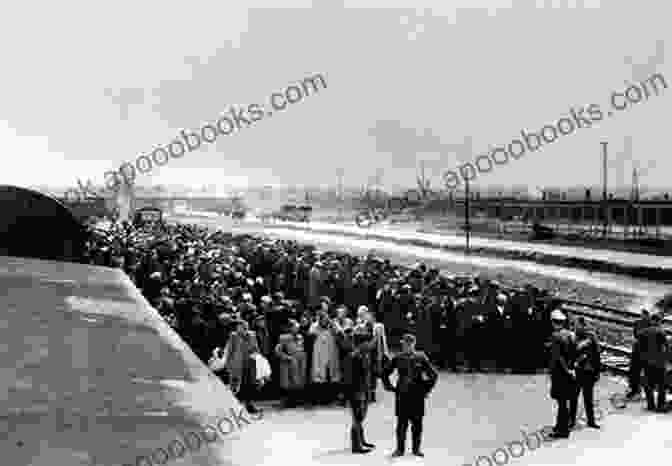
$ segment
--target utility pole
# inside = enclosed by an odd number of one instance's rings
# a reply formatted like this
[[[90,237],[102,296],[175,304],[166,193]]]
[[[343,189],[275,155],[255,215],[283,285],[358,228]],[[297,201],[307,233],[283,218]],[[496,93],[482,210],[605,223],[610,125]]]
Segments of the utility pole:
[[[639,222],[639,200],[640,196],[639,181],[639,176],[638,169],[636,166],[633,168],[632,181],[632,202],[633,208],[632,212],[635,218],[634,221],[636,226],[633,229],[633,236],[639,236],[641,233],[641,226]]]
[[[339,217],[339,221],[343,221],[343,210],[344,206],[343,205],[344,201],[343,190],[343,183],[344,169],[342,168],[337,169],[338,186]]]
[[[466,240],[466,254],[470,254],[470,198],[469,181],[468,177],[465,177],[465,218]]]
[[[603,206],[604,224],[603,235],[606,239],[609,222],[608,217],[608,204],[607,181],[607,171],[608,163],[607,148],[608,142],[601,142],[603,149]]]

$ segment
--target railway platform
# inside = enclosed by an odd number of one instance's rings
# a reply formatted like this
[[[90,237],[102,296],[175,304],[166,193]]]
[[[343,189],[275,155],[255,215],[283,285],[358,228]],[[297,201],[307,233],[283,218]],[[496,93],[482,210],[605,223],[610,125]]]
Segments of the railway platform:
[[[636,460],[642,455],[661,457],[672,450],[669,438],[672,414],[645,413],[642,400],[625,406],[609,401],[614,393],[623,394],[626,389],[621,378],[603,375],[595,394],[602,411],[602,431],[584,429],[573,433],[571,439],[547,442],[539,435],[553,424],[555,407],[549,396],[549,380],[546,374],[522,375],[442,373],[436,388],[428,400],[423,447],[425,459],[410,455],[392,460],[395,423],[393,394],[380,391],[379,402],[372,405],[366,422],[367,439],[378,447],[368,455],[352,455],[349,450],[350,410],[339,406],[283,410],[267,407],[261,417],[246,420],[228,389],[205,367],[118,270],[74,264],[0,257],[0,304],[4,312],[0,315],[0,394],[0,447],[5,463],[15,466],[70,465],[102,466],[199,465],[203,466],[292,465],[378,465],[387,463],[467,466],[502,466],[506,464],[554,465]],[[187,452],[176,440],[186,436],[192,439]],[[188,432],[201,432],[202,442]],[[218,435],[210,425],[227,431]]]
[[[543,432],[549,432],[554,421],[554,403],[548,396],[548,376],[542,375],[461,374],[442,373],[437,386],[428,401],[423,444],[424,458],[416,458],[408,452],[405,457],[392,459],[390,455],[394,447],[394,426],[393,395],[386,393],[370,409],[365,425],[367,440],[378,447],[367,455],[354,455],[349,452],[348,435],[350,416],[347,409],[339,407],[278,411],[267,408],[266,423],[258,425],[254,437],[247,436],[239,441],[250,446],[241,450],[245,453],[245,464],[276,465],[349,465],[418,464],[443,466],[566,465],[622,464],[650,457],[663,458],[672,451],[672,439],[668,436],[672,425],[672,414],[657,414],[644,411],[645,401],[623,402],[626,387],[620,379],[603,375],[596,390],[596,398],[599,402],[598,422],[603,427],[599,430],[579,427],[569,439],[545,441]],[[290,443],[294,446],[290,451],[280,447]]]

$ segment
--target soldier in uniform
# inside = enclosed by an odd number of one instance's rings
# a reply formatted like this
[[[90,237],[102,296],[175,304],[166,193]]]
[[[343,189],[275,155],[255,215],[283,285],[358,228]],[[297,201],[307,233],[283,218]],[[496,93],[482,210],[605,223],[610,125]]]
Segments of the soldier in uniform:
[[[647,403],[647,408],[649,411],[666,412],[666,399],[665,374],[668,356],[667,349],[668,344],[666,334],[662,326],[662,316],[658,313],[651,316],[651,322],[649,326],[641,331],[640,335],[642,363],[646,379],[646,383],[644,387]],[[654,399],[654,389],[657,393],[657,399]]]
[[[575,429],[576,423],[579,393],[583,393],[584,407],[587,420],[587,426],[596,429],[601,428],[595,423],[594,406],[594,387],[599,379],[601,370],[600,346],[596,336],[588,327],[584,317],[580,317],[577,322],[575,331],[577,340],[577,349],[575,365],[576,379],[575,395],[570,402],[570,429]]]
[[[631,399],[640,394],[641,387],[640,384],[640,377],[642,369],[641,352],[641,331],[650,326],[650,315],[648,309],[642,309],[640,318],[635,321],[633,330],[634,334],[634,341],[631,354],[630,365],[628,377],[629,381],[629,391],[626,397]]]
[[[575,396],[576,377],[574,369],[574,358],[576,351],[576,338],[573,332],[565,328],[566,316],[559,310],[554,310],[551,315],[554,331],[551,337],[551,358],[549,371],[551,378],[551,398],[556,400],[558,407],[555,427],[551,434],[551,438],[568,438],[570,429],[570,402]]]
[[[416,351],[415,346],[416,338],[409,333],[402,336],[402,352],[393,358],[389,365],[385,368],[383,382],[386,390],[394,392],[396,396],[395,405],[395,413],[397,417],[396,437],[397,446],[392,456],[397,457],[404,455],[406,435],[409,423],[411,424],[412,436],[412,446],[413,454],[421,457],[425,455],[420,450],[422,434],[423,420],[425,412],[425,399],[434,386],[438,378],[438,374],[431,364],[425,353]],[[395,370],[399,373],[396,387],[391,384],[389,377]]]
[[[363,423],[367,415],[372,372],[370,349],[371,335],[367,332],[365,327],[359,327],[354,330],[352,337],[353,350],[346,356],[344,363],[344,375],[345,381],[344,390],[352,411],[351,443],[352,453],[363,454],[371,452],[376,446],[365,441]]]

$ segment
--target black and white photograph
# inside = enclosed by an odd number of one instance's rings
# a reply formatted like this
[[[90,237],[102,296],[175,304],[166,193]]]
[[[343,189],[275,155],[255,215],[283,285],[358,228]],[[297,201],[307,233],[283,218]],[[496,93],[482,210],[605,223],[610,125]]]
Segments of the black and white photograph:
[[[4,5],[0,39],[0,439],[1,466],[350,466],[365,465],[498,466],[617,465],[671,457],[672,448],[672,163],[665,140],[672,112],[670,6],[660,1],[541,0],[287,1],[96,2],[42,0]]]

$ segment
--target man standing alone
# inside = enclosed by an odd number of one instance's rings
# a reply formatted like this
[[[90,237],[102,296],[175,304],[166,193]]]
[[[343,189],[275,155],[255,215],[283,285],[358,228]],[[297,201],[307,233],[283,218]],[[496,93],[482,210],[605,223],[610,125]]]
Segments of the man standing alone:
[[[413,454],[421,457],[425,456],[420,450],[421,444],[423,421],[425,410],[425,399],[436,383],[438,374],[431,364],[425,353],[416,351],[415,347],[416,337],[410,334],[405,334],[402,338],[402,352],[394,357],[384,372],[383,381],[386,390],[395,392],[395,413],[397,417],[396,437],[397,445],[392,457],[404,456],[406,435],[409,423],[411,424]],[[396,387],[391,384],[389,377],[396,369],[398,373],[398,379]]]

